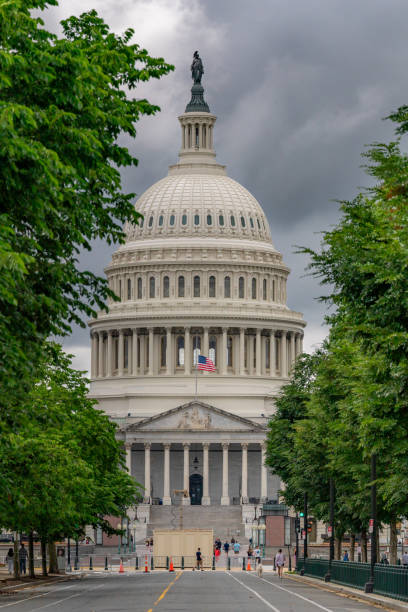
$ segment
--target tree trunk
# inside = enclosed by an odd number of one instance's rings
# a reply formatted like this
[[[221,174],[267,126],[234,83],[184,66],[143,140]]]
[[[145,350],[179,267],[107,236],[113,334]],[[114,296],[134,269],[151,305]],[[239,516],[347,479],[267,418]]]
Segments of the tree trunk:
[[[14,578],[17,579],[20,577],[19,564],[18,540],[18,533],[14,531]]]
[[[335,560],[340,560],[341,556],[342,538],[343,537],[336,537],[335,540]]]
[[[29,574],[30,578],[35,578],[34,559],[34,542],[33,531],[30,531],[29,536]]]
[[[350,561],[354,562],[355,560],[355,538],[356,540],[355,534],[351,534],[350,541]]]
[[[46,542],[45,538],[41,538],[41,546],[42,566],[42,573],[43,577],[48,575],[47,570],[47,565],[46,546]]]
[[[362,531],[361,534],[361,540],[362,558],[362,562],[367,563],[367,533],[366,531]]]
[[[57,562],[56,549],[55,542],[48,542],[49,565],[49,572],[54,574],[58,572],[58,567]]]
[[[390,557],[389,561],[391,565],[396,565],[397,561],[397,547],[398,543],[397,536],[397,530],[396,521],[394,520],[390,522]]]

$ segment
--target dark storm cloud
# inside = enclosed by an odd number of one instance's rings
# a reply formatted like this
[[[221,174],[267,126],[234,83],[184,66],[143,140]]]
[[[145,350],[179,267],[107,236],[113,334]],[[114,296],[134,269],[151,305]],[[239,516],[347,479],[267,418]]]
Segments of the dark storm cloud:
[[[229,174],[249,189],[262,205],[269,219],[274,243],[292,270],[288,288],[288,303],[293,309],[302,311],[309,324],[306,338],[308,346],[322,338],[323,307],[314,300],[322,291],[315,280],[304,276],[305,260],[294,252],[296,244],[317,247],[321,230],[329,228],[338,219],[338,206],[332,200],[353,198],[359,186],[369,184],[369,178],[362,172],[360,155],[366,143],[393,138],[392,126],[381,119],[392,110],[408,101],[408,87],[406,79],[408,3],[404,0],[315,1],[293,0],[289,2],[267,0],[250,3],[243,0],[133,0],[75,0],[49,12],[49,21],[55,27],[59,18],[95,7],[118,33],[130,25],[135,28],[135,40],[155,55],[160,55],[176,65],[175,73],[161,80],[142,85],[136,94],[161,105],[162,111],[157,117],[143,119],[138,126],[138,136],[134,142],[124,141],[140,160],[139,168],[123,172],[123,189],[139,194],[167,173],[167,165],[176,161],[180,138],[177,115],[184,111],[191,85],[189,67],[193,50],[198,49],[204,61],[206,97],[211,109],[218,117],[215,136],[218,161],[227,164]],[[83,257],[82,264],[100,272],[110,259],[111,248],[98,244],[94,252]],[[89,333],[76,331],[66,343],[85,353]]]

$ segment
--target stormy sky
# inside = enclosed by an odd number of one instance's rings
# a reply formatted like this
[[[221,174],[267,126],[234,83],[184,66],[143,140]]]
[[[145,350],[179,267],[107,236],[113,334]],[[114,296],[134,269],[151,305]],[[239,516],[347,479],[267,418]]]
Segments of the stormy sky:
[[[134,40],[155,56],[160,56],[177,67],[175,72],[157,81],[141,85],[136,91],[136,97],[145,97],[161,107],[161,114],[140,121],[136,140],[126,143],[140,162],[138,168],[123,172],[123,189],[141,195],[146,188],[167,174],[167,166],[176,162],[180,143],[180,132],[177,116],[182,113],[188,100],[191,81],[189,68],[194,50],[199,50],[205,69],[203,83],[210,108],[218,117],[215,133],[215,144],[218,161],[227,165],[229,175],[241,183],[258,199],[270,222],[273,241],[292,270],[288,285],[288,306],[303,312],[308,325],[305,334],[305,346],[309,351],[322,340],[327,331],[323,324],[325,309],[316,299],[323,291],[316,280],[305,274],[306,259],[295,253],[296,245],[318,247],[321,232],[335,224],[339,216],[337,199],[349,199],[370,182],[361,167],[361,153],[367,143],[393,139],[392,123],[382,119],[400,105],[408,103],[407,64],[408,1],[403,0],[256,0],[250,3],[245,0],[61,0],[58,8],[49,9],[43,16],[49,29],[58,30],[58,20],[95,8],[117,34],[129,26],[135,30]],[[89,331],[77,329],[64,342],[65,348],[76,355],[75,366],[89,369]],[[81,265],[101,273],[110,260],[112,247],[97,243],[93,251],[82,258]]]

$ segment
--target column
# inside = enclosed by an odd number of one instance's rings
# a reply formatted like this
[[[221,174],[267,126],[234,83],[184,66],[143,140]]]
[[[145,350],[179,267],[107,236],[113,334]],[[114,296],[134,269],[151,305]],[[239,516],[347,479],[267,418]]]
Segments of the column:
[[[102,377],[104,376],[104,372],[103,351],[104,346],[103,339],[103,332],[99,332],[99,336],[98,357],[98,377]]]
[[[140,372],[143,377],[145,375],[146,365],[146,335],[144,334],[140,336]]]
[[[148,371],[148,375],[151,376],[153,375],[154,352],[153,341],[154,343],[154,332],[153,328],[149,328],[149,345],[148,343],[149,349],[149,354]]]
[[[256,333],[256,375],[259,376],[261,375],[261,330],[257,328]]]
[[[223,469],[222,490],[221,505],[229,505],[230,503],[229,495],[228,472],[228,456],[229,442],[222,442],[223,456]]]
[[[109,329],[108,333],[107,350],[107,376],[111,377],[113,374],[113,331]]]
[[[248,449],[248,443],[241,443],[242,451],[242,476],[241,499],[242,504],[248,503],[248,457],[247,453]]]
[[[126,442],[124,446],[125,446],[126,456],[126,467],[128,471],[129,475],[132,475],[132,454],[131,456],[132,450],[132,443]]]
[[[261,502],[265,502],[267,499],[267,468],[265,464],[266,458],[266,443],[262,441],[261,446]]]
[[[300,353],[303,353],[303,334],[301,334],[300,339]]]
[[[276,360],[275,347],[276,349],[275,331],[270,330],[270,376],[272,377],[276,376]]]
[[[170,328],[166,328],[166,374],[171,376],[172,372],[172,366],[171,362],[172,354],[172,337],[171,328],[169,327]]]
[[[209,356],[209,328],[204,326],[203,343],[202,354],[207,357]],[[205,371],[202,372],[204,376],[208,376],[209,372]]]
[[[191,364],[192,360],[191,357],[191,343],[190,328],[186,326],[185,330],[184,341],[184,371],[185,375],[191,375]]]
[[[118,353],[118,376],[123,376],[124,366],[124,331],[122,328],[119,332]]]
[[[290,332],[290,367],[292,368],[296,359],[295,344],[295,332],[291,331],[293,332]]]
[[[245,373],[245,330],[242,328],[240,328],[239,352],[239,364],[240,362],[239,371],[240,375],[244,375]]]
[[[183,443],[184,455],[183,486],[184,490],[188,492],[188,497],[182,497],[182,505],[190,505],[189,486],[189,453],[190,443]]]
[[[227,328],[222,328],[222,345],[221,352],[222,350],[221,359],[221,372],[219,372],[223,375],[227,374],[228,369],[227,360]]]
[[[207,506],[211,505],[211,502],[209,494],[209,448],[210,444],[207,442],[203,444],[203,490],[202,505]]]
[[[248,353],[247,357],[248,369],[248,373],[249,375],[253,375],[254,371],[253,365],[254,359],[254,336],[250,334],[248,336],[247,345],[247,349]]]
[[[151,442],[144,442],[145,454],[145,468],[144,485],[145,489],[144,498],[144,503],[151,504],[151,469],[150,458]]]
[[[98,341],[98,337],[96,332],[93,332],[91,336],[91,378],[96,378],[98,373],[97,362]]]
[[[137,328],[133,328],[132,333],[132,372],[133,376],[137,376],[138,368],[138,332]]]
[[[130,376],[132,372],[132,335],[128,334],[127,337],[127,375]]]
[[[282,330],[281,335],[281,344],[280,348],[281,356],[280,363],[281,377],[285,377],[284,378],[288,377],[287,364],[287,332]]]
[[[199,125],[199,148],[202,149],[203,147],[203,125],[201,122]]]
[[[166,443],[162,446],[164,446],[164,479],[163,500],[163,505],[171,505],[170,486],[170,451],[171,443]]]

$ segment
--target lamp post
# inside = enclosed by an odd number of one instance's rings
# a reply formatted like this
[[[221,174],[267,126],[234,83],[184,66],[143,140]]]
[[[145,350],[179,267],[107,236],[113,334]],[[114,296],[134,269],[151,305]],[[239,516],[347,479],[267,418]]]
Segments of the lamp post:
[[[305,561],[308,555],[308,534],[307,530],[308,522],[308,497],[307,493],[308,492],[304,493],[304,557]]]
[[[335,493],[335,489],[334,482],[333,478],[330,478],[330,523],[329,527],[330,531],[330,540],[329,561],[328,570],[325,576],[325,582],[329,582],[331,579],[331,573],[332,563],[334,559],[334,515]]]
[[[365,585],[365,593],[372,593],[374,586],[374,575],[375,565],[377,561],[377,513],[376,482],[376,455],[374,452],[371,457],[371,518],[369,528],[371,532],[371,552],[370,575],[368,582]]]
[[[260,523],[260,524],[258,528],[259,530],[260,540],[260,544],[262,547],[262,557],[265,557],[265,547],[266,541],[265,543],[266,537],[265,539],[266,533],[266,526],[264,522]]]
[[[118,544],[118,555],[122,554],[121,553],[122,539],[122,534],[120,534]],[[121,522],[117,524],[117,529],[120,530],[122,529],[122,520]]]
[[[67,569],[70,573],[71,571],[71,552],[70,541],[70,537],[68,537],[67,542]]]

